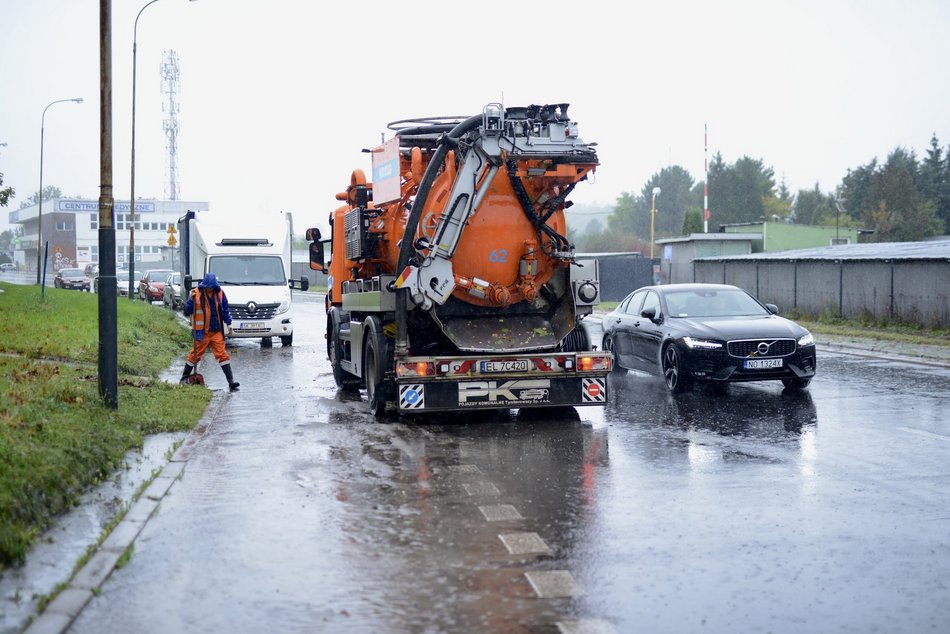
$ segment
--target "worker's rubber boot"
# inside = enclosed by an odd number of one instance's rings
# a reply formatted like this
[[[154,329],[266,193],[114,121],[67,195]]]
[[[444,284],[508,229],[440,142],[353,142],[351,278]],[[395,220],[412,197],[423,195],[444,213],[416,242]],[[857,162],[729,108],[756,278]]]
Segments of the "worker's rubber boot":
[[[184,384],[189,376],[190,376],[193,370],[194,366],[191,364],[186,362],[181,379],[180,380],[180,384]]]
[[[225,363],[220,366],[226,377],[229,386],[229,390],[232,392],[238,391],[240,383],[234,381],[233,376],[232,369],[229,363]]]

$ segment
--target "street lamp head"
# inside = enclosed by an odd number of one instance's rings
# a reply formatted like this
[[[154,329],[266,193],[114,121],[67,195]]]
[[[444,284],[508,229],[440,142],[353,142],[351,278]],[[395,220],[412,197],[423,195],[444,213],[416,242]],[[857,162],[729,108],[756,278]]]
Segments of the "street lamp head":
[[[76,99],[73,99],[71,100],[77,103],[83,103],[83,98],[74,98]]]
[[[659,195],[661,192],[661,188],[657,186],[653,188],[652,192],[654,196]]]

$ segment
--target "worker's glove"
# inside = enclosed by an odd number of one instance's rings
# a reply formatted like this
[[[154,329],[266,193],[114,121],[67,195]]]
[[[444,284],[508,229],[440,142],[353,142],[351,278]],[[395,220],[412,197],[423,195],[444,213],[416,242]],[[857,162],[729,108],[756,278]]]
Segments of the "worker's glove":
[[[229,337],[233,337],[233,330],[232,326],[228,325],[228,335]]]

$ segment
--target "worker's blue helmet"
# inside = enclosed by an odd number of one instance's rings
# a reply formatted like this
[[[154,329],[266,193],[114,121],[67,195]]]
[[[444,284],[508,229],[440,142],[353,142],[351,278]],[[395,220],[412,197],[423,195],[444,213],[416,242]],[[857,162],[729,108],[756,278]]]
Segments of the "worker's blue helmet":
[[[215,274],[210,272],[205,274],[198,286],[199,289],[207,288],[211,288],[215,289],[220,288]]]

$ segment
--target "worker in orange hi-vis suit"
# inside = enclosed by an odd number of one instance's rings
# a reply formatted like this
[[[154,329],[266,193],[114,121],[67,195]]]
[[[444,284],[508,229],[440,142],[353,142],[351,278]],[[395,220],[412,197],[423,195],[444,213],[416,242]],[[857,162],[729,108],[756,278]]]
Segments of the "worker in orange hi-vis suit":
[[[183,309],[183,315],[191,317],[191,329],[195,344],[186,361],[181,382],[185,381],[202,357],[206,349],[210,347],[227,379],[230,392],[237,391],[240,384],[234,381],[230,360],[225,347],[224,330],[226,326],[229,335],[234,334],[231,325],[232,320],[226,296],[213,273],[206,273],[197,287],[191,291]]]

